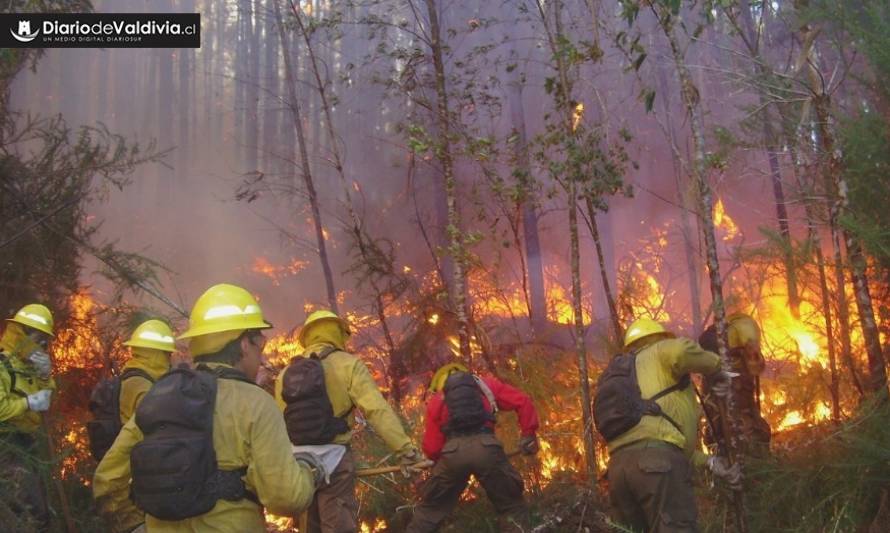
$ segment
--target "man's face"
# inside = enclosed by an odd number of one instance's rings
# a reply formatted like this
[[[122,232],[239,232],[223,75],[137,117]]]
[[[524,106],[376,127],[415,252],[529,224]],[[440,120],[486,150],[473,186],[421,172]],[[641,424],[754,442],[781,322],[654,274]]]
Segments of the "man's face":
[[[252,381],[256,381],[257,376],[259,369],[264,361],[263,350],[266,343],[266,337],[258,330],[248,332],[241,340],[242,358],[239,365],[241,371]]]
[[[49,335],[41,331],[32,328],[28,328],[27,335],[41,350],[46,351],[50,339]]]

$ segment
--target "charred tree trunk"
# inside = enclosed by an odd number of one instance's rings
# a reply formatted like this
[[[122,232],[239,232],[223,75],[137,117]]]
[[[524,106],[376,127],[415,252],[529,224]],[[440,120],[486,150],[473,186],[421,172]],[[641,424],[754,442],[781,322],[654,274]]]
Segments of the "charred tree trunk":
[[[293,127],[296,133],[303,179],[309,199],[319,256],[324,275],[328,301],[331,311],[338,313],[337,295],[334,286],[332,270],[329,262],[320,211],[319,202],[313,180],[307,152],[306,141],[301,118],[301,106],[296,90],[297,81],[291,62],[291,52],[285,34],[279,2],[274,2],[275,16],[284,62],[288,94],[288,106],[291,110]]]
[[[431,40],[430,44],[435,74],[436,114],[439,142],[437,154],[442,170],[447,208],[448,222],[446,230],[449,240],[448,250],[452,261],[453,274],[451,278],[451,297],[458,324],[458,332],[461,355],[465,360],[470,361],[471,356],[465,268],[466,262],[459,210],[457,203],[457,180],[454,174],[454,166],[451,143],[451,123],[441,37],[436,0],[425,0],[430,26]]]

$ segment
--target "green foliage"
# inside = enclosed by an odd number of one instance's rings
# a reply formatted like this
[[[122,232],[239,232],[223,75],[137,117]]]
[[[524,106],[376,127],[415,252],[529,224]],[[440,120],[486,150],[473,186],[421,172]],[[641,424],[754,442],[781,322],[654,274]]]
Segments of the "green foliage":
[[[780,531],[792,533],[808,533],[816,531],[880,531],[887,523],[887,510],[881,508],[881,500],[887,498],[887,488],[890,484],[890,447],[890,408],[886,405],[864,405],[857,416],[835,430],[826,425],[794,434],[797,445],[789,451],[777,453],[768,460],[748,463],[748,479],[746,491],[751,531]],[[706,531],[720,531],[720,523],[712,520]],[[721,514],[719,507],[714,514]]]

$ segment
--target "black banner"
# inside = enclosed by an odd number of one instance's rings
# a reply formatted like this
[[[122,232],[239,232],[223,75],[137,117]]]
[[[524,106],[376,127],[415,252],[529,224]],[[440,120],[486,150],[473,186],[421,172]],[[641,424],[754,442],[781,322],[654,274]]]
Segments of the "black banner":
[[[154,13],[71,13],[57,14],[35,13],[0,14],[0,47],[9,48],[200,48],[200,14]]]

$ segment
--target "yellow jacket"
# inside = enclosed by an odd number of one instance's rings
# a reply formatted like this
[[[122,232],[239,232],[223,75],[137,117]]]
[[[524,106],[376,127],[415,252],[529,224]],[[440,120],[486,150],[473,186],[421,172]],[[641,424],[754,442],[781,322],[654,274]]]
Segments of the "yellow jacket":
[[[29,410],[27,400],[28,395],[43,389],[56,389],[53,378],[44,379],[37,376],[29,363],[22,358],[38,347],[25,333],[21,326],[15,323],[8,323],[0,342],[0,350],[6,362],[0,363],[0,422],[11,424],[18,432],[35,433],[41,426],[41,414]],[[15,387],[11,385],[15,374]]]
[[[144,371],[155,381],[170,369],[169,355],[161,350],[139,347],[133,347],[132,351],[133,357],[124,365],[123,370],[136,369]],[[152,386],[152,382],[139,375],[135,375],[121,382],[120,402],[120,416],[121,424],[125,424],[131,418],[142,399]]]
[[[294,460],[283,419],[272,398],[260,388],[247,383],[228,379],[219,379],[213,422],[213,439],[219,467],[224,470],[233,470],[246,466],[247,472],[244,478],[247,489],[254,493],[269,512],[280,515],[297,515],[311,503],[314,493],[313,475],[308,468]],[[124,531],[139,524],[142,519],[119,514],[129,500],[130,470],[130,451],[144,438],[133,417],[124,426],[119,436],[99,465],[93,479],[93,489],[99,510],[113,526],[114,531]],[[266,533],[263,511],[257,504],[245,499],[236,502],[220,500],[211,511],[203,515],[176,522],[164,521],[146,515],[147,530],[153,532],[173,532]],[[220,364],[208,363],[212,367]]]
[[[322,365],[325,375],[325,383],[335,416],[340,417],[349,414],[349,423],[351,427],[355,418],[351,412],[355,406],[361,410],[365,418],[391,451],[398,453],[403,453],[415,448],[404,430],[401,421],[379,391],[377,385],[363,361],[353,355],[338,349],[322,360]],[[282,387],[284,370],[276,377],[275,388],[275,397],[282,412],[286,406],[282,396]],[[323,343],[310,344],[303,355],[322,350],[336,343]],[[333,443],[342,444],[349,444],[353,432],[349,431],[336,437]]]
[[[718,355],[703,349],[695,341],[685,338],[659,340],[643,348],[637,355],[636,368],[639,385],[643,398],[648,398],[673,385],[686,373],[710,374],[720,369],[720,360]],[[657,400],[663,411],[683,428],[682,433],[663,416],[644,416],[638,425],[608,444],[610,452],[624,445],[643,439],[661,440],[679,446],[696,463],[702,462],[705,456],[696,450],[701,409],[692,386],[686,389],[668,394]]]

